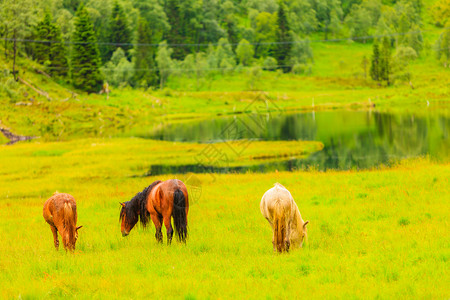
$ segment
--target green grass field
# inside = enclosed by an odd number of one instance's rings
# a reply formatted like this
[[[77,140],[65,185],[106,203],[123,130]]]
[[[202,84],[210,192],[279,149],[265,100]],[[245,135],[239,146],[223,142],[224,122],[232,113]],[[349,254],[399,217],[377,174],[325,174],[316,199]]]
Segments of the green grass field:
[[[437,164],[427,159],[404,161],[393,167],[354,172],[307,172],[221,175],[197,174],[189,214],[189,238],[187,244],[160,245],[155,242],[153,225],[149,230],[133,229],[127,238],[121,237],[119,219],[119,202],[128,200],[156,179],[180,178],[186,180],[186,176],[132,177],[143,173],[147,165],[156,159],[151,150],[167,147],[156,142],[137,139],[93,139],[59,143],[43,143],[35,142],[0,148],[0,195],[0,237],[0,297],[28,299],[35,298],[141,298],[145,297],[168,298],[288,298],[306,296],[310,298],[415,298],[442,299],[448,297],[450,241],[448,218],[450,183],[450,169],[448,164]],[[259,211],[259,202],[263,193],[276,182],[280,182],[290,189],[305,219],[310,220],[308,242],[304,248],[285,255],[273,254],[270,227]],[[51,231],[42,216],[42,204],[56,190],[73,194],[78,202],[78,225],[83,225],[75,253],[55,252]],[[170,153],[177,156],[174,148]]]

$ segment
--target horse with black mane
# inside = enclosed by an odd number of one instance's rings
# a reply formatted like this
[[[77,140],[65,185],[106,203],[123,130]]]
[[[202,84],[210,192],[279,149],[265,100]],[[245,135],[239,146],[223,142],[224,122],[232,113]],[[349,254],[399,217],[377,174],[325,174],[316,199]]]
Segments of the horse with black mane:
[[[163,221],[167,231],[167,241],[169,245],[172,241],[173,231],[171,220],[173,216],[175,231],[179,241],[186,242],[187,234],[187,218],[189,205],[187,189],[184,183],[177,179],[170,179],[172,180],[162,181],[157,180],[147,187],[141,192],[137,193],[131,200],[124,203],[120,203],[122,207],[120,212],[121,230],[123,236],[127,236],[139,220],[144,229],[147,225],[150,217],[156,228],[156,232],[155,236],[158,242],[164,241],[161,229]]]

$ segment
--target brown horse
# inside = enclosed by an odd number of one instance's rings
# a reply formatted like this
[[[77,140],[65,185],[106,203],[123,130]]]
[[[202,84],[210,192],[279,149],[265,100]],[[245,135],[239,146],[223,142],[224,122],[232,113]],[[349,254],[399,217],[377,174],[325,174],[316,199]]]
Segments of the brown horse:
[[[171,222],[171,217],[173,217],[176,234],[179,241],[186,242],[187,234],[187,218],[189,206],[187,189],[185,185],[182,181],[175,179],[164,181],[156,181],[142,191],[136,194],[131,200],[124,203],[120,203],[122,206],[120,214],[121,226],[121,231],[123,236],[127,236],[139,219],[144,228],[147,226],[149,215],[156,227],[156,232],[155,236],[158,242],[163,242],[163,236],[161,230],[163,221],[167,231],[168,244],[170,244],[172,239],[173,233]]]
[[[76,227],[77,218],[76,203],[74,197],[68,194],[55,192],[45,203],[43,209],[43,216],[46,222],[49,224],[53,234],[55,247],[58,251],[59,244],[57,232],[60,232],[65,250],[74,250],[78,235],[78,230],[83,226]]]

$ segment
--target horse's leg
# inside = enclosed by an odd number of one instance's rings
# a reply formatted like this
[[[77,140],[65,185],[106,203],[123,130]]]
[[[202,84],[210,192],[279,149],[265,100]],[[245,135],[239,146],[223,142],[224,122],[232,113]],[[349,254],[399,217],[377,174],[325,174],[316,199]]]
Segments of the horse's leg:
[[[171,215],[166,216],[165,215],[163,219],[164,219],[164,223],[167,230],[167,241],[168,245],[170,245],[172,240],[173,234],[173,229],[171,223]]]
[[[155,237],[158,242],[162,242],[163,240],[163,238],[161,230],[162,224],[161,226],[161,221],[162,221],[160,217],[156,214],[150,214],[150,216],[155,226],[156,230]]]
[[[57,250],[59,249],[59,242],[57,234],[57,228],[54,226],[50,225],[53,235],[54,239],[54,245]]]

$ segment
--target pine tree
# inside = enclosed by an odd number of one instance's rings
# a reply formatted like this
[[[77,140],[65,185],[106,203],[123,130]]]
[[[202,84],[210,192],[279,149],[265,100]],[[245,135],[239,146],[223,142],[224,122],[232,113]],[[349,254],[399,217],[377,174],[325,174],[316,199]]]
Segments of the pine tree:
[[[390,40],[388,37],[384,37],[383,40],[382,47],[380,53],[380,62],[379,67],[380,65],[379,72],[380,80],[385,80],[388,86],[390,85],[391,65],[391,51]]]
[[[373,51],[370,69],[370,74],[371,78],[375,81],[380,81],[380,56],[379,47],[377,43],[374,43],[373,46]]]
[[[56,37],[54,37],[50,14],[47,12],[44,17],[43,20],[38,23],[35,29],[34,35],[37,40],[46,41],[51,41]],[[43,64],[48,61],[50,61],[50,43],[36,43],[34,49],[33,53],[35,58],[37,62]]]
[[[118,47],[122,48],[125,52],[128,58],[130,58],[130,54],[129,51],[132,47],[132,42],[131,33],[128,27],[127,19],[124,11],[121,5],[116,1],[113,7],[112,12],[109,29],[110,32],[109,37],[109,43],[114,44],[109,46],[106,53],[104,58],[107,62]]]
[[[166,14],[171,27],[170,28],[169,32],[165,35],[168,43],[171,44],[183,44],[185,40],[183,36],[183,23],[181,11],[180,6],[180,0],[168,0],[166,4]],[[173,58],[178,59],[182,59],[187,55],[186,47],[175,47],[173,51]]]
[[[292,38],[289,27],[283,2],[280,2],[277,14],[277,22],[276,43],[272,51],[272,55],[277,61],[281,68],[284,72],[288,72],[291,70],[291,66],[287,66],[290,60],[290,54],[292,46]]]
[[[54,34],[58,43],[52,43],[50,50],[51,61],[50,65],[51,69],[50,73],[59,75],[60,76],[67,76],[69,68],[66,48],[62,40],[60,28],[56,26],[54,28]]]
[[[99,91],[102,85],[102,77],[100,71],[100,59],[96,36],[86,8],[81,4],[76,14],[75,25],[75,30],[72,39],[74,43],[72,51],[72,82],[75,87],[90,92],[94,92]]]
[[[158,83],[158,79],[157,74],[155,68],[156,68],[154,58],[155,52],[154,54],[153,47],[145,46],[151,42],[150,30],[147,21],[143,18],[139,18],[138,22],[137,43],[135,48],[134,67],[134,75],[133,80],[135,84],[146,87],[155,85]]]
[[[44,64],[48,67],[48,73],[64,76],[68,74],[68,62],[66,56],[66,50],[61,38],[61,33],[59,27],[52,23],[52,19],[50,14],[46,13],[42,21],[38,23],[35,29],[35,36],[37,40],[44,41],[52,41],[47,43],[35,43],[34,56],[39,63]]]
[[[167,0],[165,9],[168,20],[170,24],[170,30],[165,34],[165,38],[169,44],[193,44],[198,43],[202,31],[205,31],[204,25],[198,20],[202,18],[202,11],[198,11],[198,1],[194,0]],[[196,50],[198,50],[194,45],[190,46],[185,45],[183,46],[176,46],[173,50],[173,58],[176,59],[183,60],[187,54],[192,53]]]

